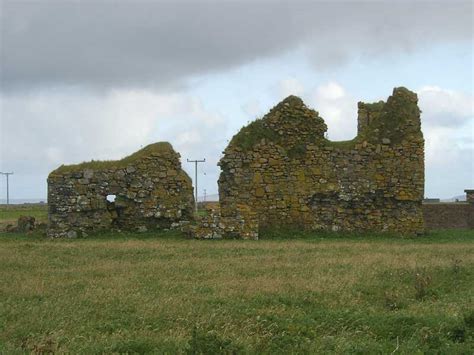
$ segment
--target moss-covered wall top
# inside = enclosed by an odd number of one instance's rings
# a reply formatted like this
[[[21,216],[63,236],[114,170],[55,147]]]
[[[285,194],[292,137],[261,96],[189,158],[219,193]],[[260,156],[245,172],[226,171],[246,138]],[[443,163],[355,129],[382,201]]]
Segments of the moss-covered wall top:
[[[416,94],[404,88],[396,88],[386,102],[371,104],[358,103],[358,134],[352,141],[332,142],[323,137],[328,128],[317,112],[307,107],[298,97],[290,96],[281,102],[262,118],[251,123],[234,136],[219,163],[222,170],[219,180],[219,191],[222,214],[233,215],[236,204],[246,204],[258,214],[260,226],[295,225],[313,229],[352,230],[381,230],[403,232],[415,232],[423,230],[423,219],[421,204],[424,192],[424,141],[420,126],[420,111],[418,107]]]
[[[48,179],[49,235],[54,237],[63,236],[75,237],[90,232],[104,229],[133,230],[146,230],[152,228],[169,228],[176,224],[192,219],[194,202],[191,179],[181,168],[180,157],[168,142],[152,144],[121,160],[115,161],[93,161],[76,165],[62,166],[49,174]]]

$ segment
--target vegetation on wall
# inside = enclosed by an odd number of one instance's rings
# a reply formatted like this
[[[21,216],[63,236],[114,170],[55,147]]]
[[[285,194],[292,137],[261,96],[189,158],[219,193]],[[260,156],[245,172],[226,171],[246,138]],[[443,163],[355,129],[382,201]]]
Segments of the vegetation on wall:
[[[258,143],[263,139],[265,139],[271,142],[277,143],[279,139],[278,133],[266,126],[262,118],[258,118],[242,128],[236,135],[234,135],[230,143],[241,148],[245,151],[249,151]]]
[[[220,163],[222,170],[219,180],[220,201],[225,213],[232,214],[233,205],[245,204],[258,213],[260,226],[271,225],[299,225],[309,229],[358,230],[372,229],[405,233],[421,233],[424,227],[421,206],[424,182],[424,142],[420,127],[420,118],[416,94],[404,88],[395,88],[386,103],[358,104],[358,134],[354,139],[345,141],[331,141],[324,137],[327,127],[317,112],[308,108],[299,98],[291,96],[278,104],[265,116],[243,128],[232,140],[226,149]]]
[[[238,147],[247,152],[252,150],[255,145],[264,141],[273,143],[285,150],[291,159],[297,159],[304,156],[307,144],[315,144],[322,140],[323,133],[328,129],[323,120],[316,111],[307,108],[299,97],[293,96],[289,96],[277,105],[266,115],[253,121],[239,131],[231,140],[230,146]],[[288,130],[296,134],[299,130],[302,133],[294,144],[288,141]],[[312,132],[312,134],[304,134],[304,132]]]
[[[230,145],[236,146],[247,152],[264,139],[280,146],[287,151],[289,158],[296,159],[304,157],[307,145],[316,143],[340,149],[352,149],[356,144],[366,141],[374,143],[381,142],[382,139],[387,139],[392,143],[397,143],[411,135],[420,135],[419,120],[409,120],[414,117],[419,118],[420,111],[417,105],[417,95],[403,87],[394,89],[394,94],[387,102],[381,101],[373,103],[359,103],[359,107],[370,115],[371,121],[357,136],[350,140],[340,141],[333,141],[319,137],[320,127],[324,126],[323,131],[326,131],[325,123],[316,111],[313,117],[299,115],[297,110],[294,114],[284,110],[288,107],[292,108],[299,105],[304,105],[300,98],[291,96],[281,102],[262,118],[257,119],[241,129],[232,139]],[[280,132],[267,123],[277,113],[283,112],[279,120],[290,122],[294,126],[301,127],[302,130],[309,129],[315,129],[314,134],[300,137],[298,144],[292,145],[288,140],[285,132]],[[284,103],[289,104],[286,108]]]
[[[174,151],[170,143],[166,142],[158,142],[149,145],[130,155],[119,160],[105,160],[107,161],[94,160],[78,164],[68,165],[62,165],[57,169],[51,172],[50,175],[55,175],[81,171],[85,169],[100,170],[122,168],[137,161],[154,154],[158,154],[161,155],[165,153],[170,153],[174,154]]]

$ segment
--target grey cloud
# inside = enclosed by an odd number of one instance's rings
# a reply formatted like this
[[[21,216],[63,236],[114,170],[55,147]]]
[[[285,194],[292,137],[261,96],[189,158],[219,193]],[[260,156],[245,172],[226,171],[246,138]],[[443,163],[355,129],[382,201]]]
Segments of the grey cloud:
[[[222,70],[281,53],[299,46],[307,49],[312,62],[318,67],[326,69],[340,65],[354,56],[377,56],[387,52],[410,50],[441,41],[468,39],[472,37],[472,2],[466,2],[324,2],[195,2],[132,2],[128,1],[38,2],[17,2],[1,0],[1,90],[29,89],[42,86],[69,85],[104,88],[119,87],[153,87],[157,89],[183,84],[189,76]]]

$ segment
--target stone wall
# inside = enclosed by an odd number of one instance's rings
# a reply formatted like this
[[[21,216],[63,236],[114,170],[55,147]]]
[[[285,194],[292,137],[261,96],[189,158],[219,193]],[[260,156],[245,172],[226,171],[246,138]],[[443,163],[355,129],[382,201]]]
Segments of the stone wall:
[[[425,226],[428,229],[474,229],[474,190],[468,189],[466,191],[466,202],[444,203],[423,203],[423,211]]]
[[[219,164],[222,170],[219,180],[219,191],[222,214],[229,217],[235,214],[237,205],[248,205],[257,215],[260,227],[275,227],[283,225],[291,225],[307,229],[344,230],[370,230],[409,233],[421,232],[424,228],[421,202],[424,194],[424,141],[420,126],[420,111],[418,107],[416,94],[404,88],[396,88],[386,102],[371,104],[358,103],[358,136],[351,141],[333,142],[325,139],[326,125],[317,112],[307,107],[298,97],[290,96],[276,106],[264,117],[249,124],[233,137]]]
[[[49,220],[48,235],[54,237],[76,237],[95,231],[111,229],[144,231],[149,229],[174,227],[193,219],[194,200],[191,179],[181,168],[180,157],[169,143],[162,142],[149,145],[141,150],[119,161],[95,161],[74,165],[60,167],[48,175],[48,214]],[[115,195],[115,202],[108,202],[107,197],[112,200]]]
[[[426,229],[465,229],[474,228],[474,204],[459,202],[457,203],[431,203],[423,204],[423,212]]]
[[[225,238],[248,239],[258,239],[258,221],[257,214],[251,210],[248,206],[242,205],[237,205],[232,216],[223,216],[218,208],[207,211],[207,214],[197,217],[197,223],[191,226],[189,230],[190,236],[196,239],[220,239]]]

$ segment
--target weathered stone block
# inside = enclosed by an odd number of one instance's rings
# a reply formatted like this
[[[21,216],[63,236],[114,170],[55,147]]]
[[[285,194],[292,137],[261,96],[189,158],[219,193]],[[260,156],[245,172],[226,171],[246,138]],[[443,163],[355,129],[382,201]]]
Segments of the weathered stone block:
[[[15,230],[17,232],[24,233],[29,232],[35,229],[35,217],[31,216],[20,216],[17,222],[17,226]]]

